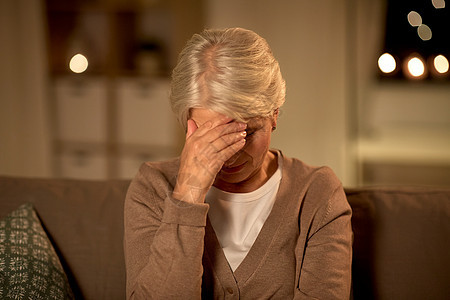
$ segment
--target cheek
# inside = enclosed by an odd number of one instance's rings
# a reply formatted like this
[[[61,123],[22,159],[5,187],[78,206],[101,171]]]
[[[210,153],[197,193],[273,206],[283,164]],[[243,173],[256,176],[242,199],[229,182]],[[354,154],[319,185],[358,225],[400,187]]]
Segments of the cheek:
[[[270,142],[270,135],[266,136],[262,136],[254,139],[249,140],[247,145],[245,146],[244,151],[255,160],[257,161],[263,158],[267,152],[269,148]]]

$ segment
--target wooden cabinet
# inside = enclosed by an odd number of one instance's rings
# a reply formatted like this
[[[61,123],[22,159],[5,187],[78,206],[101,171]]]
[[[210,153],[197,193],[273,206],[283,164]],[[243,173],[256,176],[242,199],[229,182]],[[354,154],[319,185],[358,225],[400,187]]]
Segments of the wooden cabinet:
[[[89,179],[130,178],[136,173],[140,164],[147,160],[160,160],[175,156],[180,152],[183,142],[183,134],[170,108],[168,100],[170,73],[176,62],[179,51],[190,37],[203,29],[203,0],[178,1],[174,0],[77,0],[71,1],[47,0],[48,44],[51,99],[51,108],[54,158],[54,176],[61,177]],[[88,60],[88,70],[79,74],[73,73],[69,68],[70,59],[77,53],[83,54]]]
[[[81,80],[77,78],[68,77],[58,77],[53,80],[54,90],[54,95],[56,102],[56,110],[57,128],[56,133],[58,139],[76,142],[95,142],[102,143],[106,142],[107,132],[107,87],[105,78],[90,78]]]
[[[118,141],[122,144],[142,144],[149,143],[162,147],[169,147],[176,143],[175,128],[175,118],[172,112],[168,101],[169,79],[134,79],[120,78],[117,83],[118,95]]]
[[[179,152],[182,141],[182,136],[180,127],[170,107],[168,99],[169,83],[169,79],[163,78],[144,79],[128,78],[120,78],[117,82],[117,91],[118,95],[117,108],[117,140],[119,145],[119,171],[120,177],[128,177],[134,174],[141,163],[147,160],[161,160],[176,156]]]

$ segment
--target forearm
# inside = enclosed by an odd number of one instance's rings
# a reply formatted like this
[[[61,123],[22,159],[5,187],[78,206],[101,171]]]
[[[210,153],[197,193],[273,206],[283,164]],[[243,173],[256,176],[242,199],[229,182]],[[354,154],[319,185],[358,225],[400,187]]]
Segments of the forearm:
[[[186,202],[191,203],[204,203],[205,199],[208,189],[204,188],[199,188],[187,183],[181,184],[179,183],[179,179],[174,189],[173,196],[175,199]]]
[[[162,225],[149,252],[148,260],[145,266],[140,272],[134,282],[130,283],[131,287],[131,299],[199,299],[201,295],[202,261],[204,229],[199,228],[193,229],[175,225]],[[189,245],[186,245],[185,238],[189,238]],[[170,240],[178,242],[170,242]]]
[[[146,225],[130,216],[126,219],[126,232],[125,247],[127,262],[127,294],[130,299],[178,299],[183,298],[196,299],[200,298],[201,292],[202,264],[207,208],[207,204],[190,204],[175,200],[171,198],[166,198],[164,206],[164,211],[161,220],[149,219]]]

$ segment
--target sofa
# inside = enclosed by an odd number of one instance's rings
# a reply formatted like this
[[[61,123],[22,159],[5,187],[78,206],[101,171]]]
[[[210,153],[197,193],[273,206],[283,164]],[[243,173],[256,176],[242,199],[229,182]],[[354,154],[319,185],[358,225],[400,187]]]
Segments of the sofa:
[[[450,299],[450,189],[400,187],[402,188],[363,187],[346,189],[347,198],[353,210],[352,224],[354,235],[352,299]],[[0,176],[0,228],[2,219],[26,202],[31,204],[56,254],[75,299],[125,299],[125,270],[122,240],[123,236],[123,204],[129,181],[125,180],[91,181],[85,180],[21,178]],[[2,271],[0,259],[0,276]]]

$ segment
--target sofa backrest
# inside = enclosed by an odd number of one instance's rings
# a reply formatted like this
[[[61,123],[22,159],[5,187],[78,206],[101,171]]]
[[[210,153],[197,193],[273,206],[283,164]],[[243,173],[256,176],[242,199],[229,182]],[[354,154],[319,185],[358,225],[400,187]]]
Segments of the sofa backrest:
[[[348,200],[353,210],[352,225],[354,233],[353,262],[353,293],[354,299],[447,299],[450,295],[450,190],[441,190],[420,188],[361,188],[346,190]]]
[[[123,205],[129,181],[90,181],[59,179],[31,179],[0,177],[0,217],[4,216],[26,202],[32,203],[60,259],[74,293],[77,299],[125,299],[125,271],[123,251]]]
[[[367,188],[346,189],[348,200],[353,210],[352,225],[354,233],[353,262],[353,299],[446,299],[450,293],[450,190],[439,190],[404,188],[399,189]],[[77,299],[125,299],[125,271],[123,251],[123,205],[129,181],[90,181],[59,179],[35,179],[0,177],[0,219],[24,203],[29,202],[33,204],[61,260]]]

